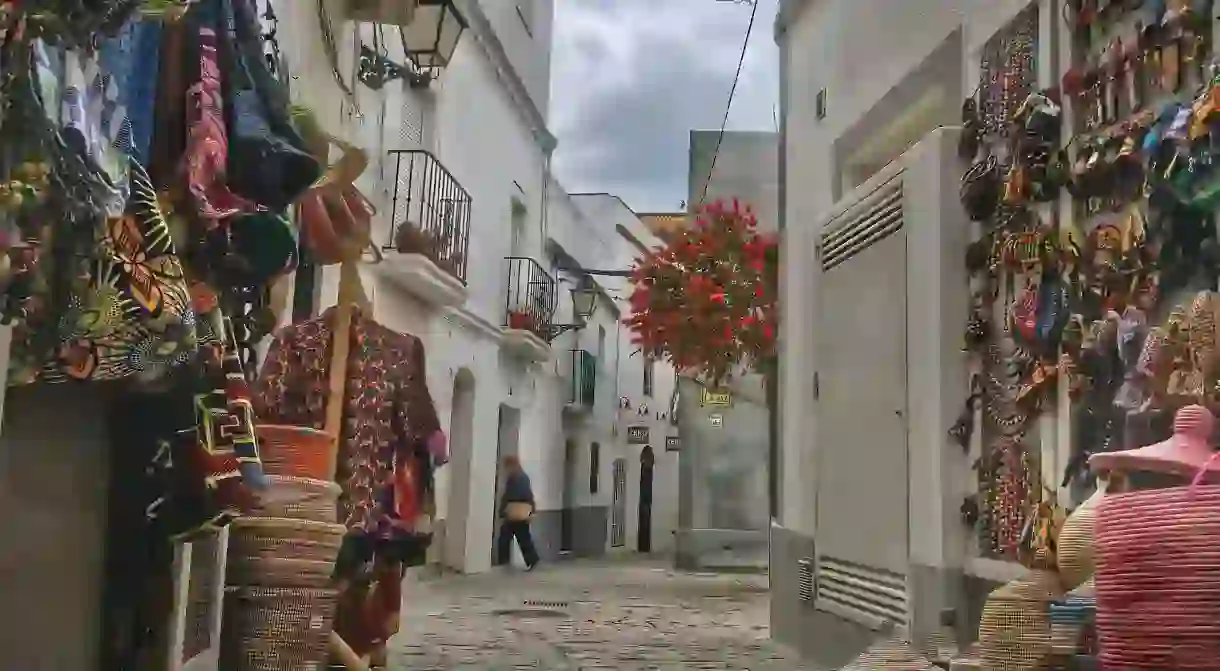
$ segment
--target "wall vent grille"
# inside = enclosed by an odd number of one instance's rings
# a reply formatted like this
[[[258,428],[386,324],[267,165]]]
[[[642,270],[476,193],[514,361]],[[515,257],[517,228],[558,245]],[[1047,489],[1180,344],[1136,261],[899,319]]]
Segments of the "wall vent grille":
[[[816,606],[869,626],[876,628],[888,622],[904,627],[908,622],[908,598],[906,576],[886,570],[819,555],[816,580]]]
[[[798,583],[799,597],[802,602],[808,602],[812,603],[814,600],[814,561],[810,558],[804,558],[797,561],[798,575]]]
[[[840,215],[829,221],[821,235],[820,256],[823,272],[828,270],[848,260],[868,247],[900,230],[903,225],[903,174],[899,173],[882,184]]]

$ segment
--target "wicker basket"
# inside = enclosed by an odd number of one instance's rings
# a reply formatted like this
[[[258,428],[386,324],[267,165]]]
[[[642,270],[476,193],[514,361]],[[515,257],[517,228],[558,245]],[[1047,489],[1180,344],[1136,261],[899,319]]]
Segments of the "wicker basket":
[[[1220,543],[1220,485],[1199,485],[1107,495],[1097,513],[1096,622],[1102,668],[1129,669],[1214,669],[1220,656]]]
[[[268,476],[269,486],[261,501],[254,506],[251,514],[255,516],[284,518],[319,522],[334,524],[337,518],[337,501],[341,491],[340,485],[327,481],[287,476]]]
[[[230,555],[226,571],[226,582],[229,587],[245,587],[249,586],[270,587],[325,588],[330,586],[334,566],[333,562],[278,558],[274,557],[235,557]]]
[[[225,597],[224,625],[222,633],[219,668],[229,671],[324,671],[328,659],[328,645],[338,593],[330,589],[272,588],[228,588]]]
[[[1096,608],[1094,581],[1089,580],[1067,594],[1063,600],[1053,603],[1050,608],[1051,634],[1051,648],[1056,655],[1077,655],[1088,651],[1082,649],[1082,634],[1094,619]]]
[[[325,432],[307,427],[280,425],[258,424],[256,431],[265,472],[269,474],[330,481],[335,475],[331,472],[333,452],[336,448],[334,438]]]
[[[284,518],[244,517],[234,521],[230,528],[229,547],[229,557],[269,557],[327,562],[333,564],[337,557],[346,529],[343,525],[305,520]]]
[[[983,668],[992,671],[1030,671],[1043,668],[1051,656],[1051,627],[1049,617],[1049,604],[1063,597],[1064,591],[1058,575],[1050,570],[1033,569],[1028,574],[993,591],[987,601],[982,614],[979,630],[979,658]]]
[[[840,671],[936,671],[937,667],[914,650],[910,644],[899,639],[892,639],[875,644],[846,666],[842,667]]]
[[[1100,489],[1080,505],[1064,522],[1058,535],[1057,554],[1057,564],[1061,581],[1065,589],[1071,590],[1083,584],[1093,576],[1095,569],[1095,555],[1094,542],[1097,508],[1105,494],[1104,490]]]

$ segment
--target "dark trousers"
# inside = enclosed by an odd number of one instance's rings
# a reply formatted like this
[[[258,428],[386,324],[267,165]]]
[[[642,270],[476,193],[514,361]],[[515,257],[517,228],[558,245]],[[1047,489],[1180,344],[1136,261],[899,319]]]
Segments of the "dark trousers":
[[[497,556],[498,564],[510,564],[511,545],[512,539],[516,538],[526,564],[530,567],[539,562],[539,557],[533,541],[529,521],[510,521],[506,520],[502,522],[497,541]]]

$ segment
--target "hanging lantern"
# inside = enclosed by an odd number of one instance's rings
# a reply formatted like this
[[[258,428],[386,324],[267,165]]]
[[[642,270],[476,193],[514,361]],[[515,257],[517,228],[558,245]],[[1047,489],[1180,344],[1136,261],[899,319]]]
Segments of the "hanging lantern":
[[[403,27],[403,40],[408,57],[421,69],[445,68],[451,60],[461,36],[468,25],[466,20],[457,9],[452,0],[418,0],[413,19]]]
[[[347,19],[354,21],[386,25],[409,26],[416,16],[417,0],[347,0]]]

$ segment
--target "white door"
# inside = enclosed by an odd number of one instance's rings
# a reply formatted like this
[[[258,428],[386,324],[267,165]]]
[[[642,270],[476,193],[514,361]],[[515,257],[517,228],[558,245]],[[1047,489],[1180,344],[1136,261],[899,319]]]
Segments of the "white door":
[[[887,620],[901,627],[907,624],[906,576],[908,571],[908,466],[906,416],[906,236],[902,226],[902,182],[894,182],[872,199],[869,209],[846,216],[847,223],[823,236],[821,251],[822,272],[817,340],[817,554],[817,606],[872,626]]]

